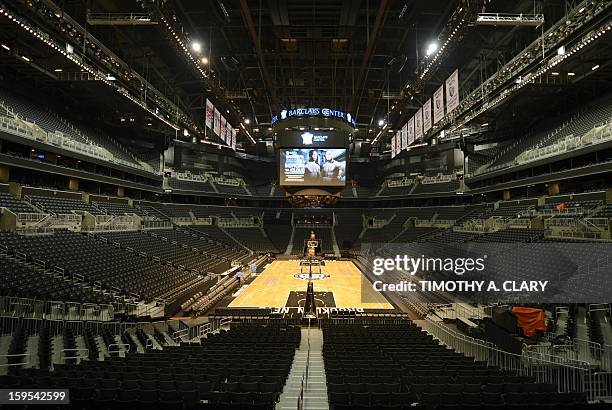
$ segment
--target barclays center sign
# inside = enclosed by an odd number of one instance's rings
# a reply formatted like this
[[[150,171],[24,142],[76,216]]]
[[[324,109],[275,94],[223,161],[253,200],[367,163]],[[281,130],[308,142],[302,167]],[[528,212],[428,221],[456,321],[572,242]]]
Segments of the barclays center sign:
[[[295,117],[322,117],[340,119],[356,127],[356,121],[350,113],[346,113],[338,110],[326,108],[318,108],[307,108],[283,109],[279,115],[272,116],[271,124],[275,124],[277,121]]]

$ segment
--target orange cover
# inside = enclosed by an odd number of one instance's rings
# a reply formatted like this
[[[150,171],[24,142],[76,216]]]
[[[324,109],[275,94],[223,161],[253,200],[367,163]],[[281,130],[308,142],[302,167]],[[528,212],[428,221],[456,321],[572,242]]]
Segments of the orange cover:
[[[512,310],[517,319],[517,325],[522,329],[525,336],[530,337],[534,335],[536,331],[540,331],[545,334],[546,329],[545,316],[545,312],[541,309],[525,307],[513,307]]]

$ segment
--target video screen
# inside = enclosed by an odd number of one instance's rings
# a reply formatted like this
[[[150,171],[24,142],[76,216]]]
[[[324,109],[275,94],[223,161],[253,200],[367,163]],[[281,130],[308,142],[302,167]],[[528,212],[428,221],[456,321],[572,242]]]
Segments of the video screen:
[[[306,186],[344,186],[346,181],[346,170],[347,150],[343,148],[293,148],[291,149],[280,149],[280,184],[287,186],[305,185]]]

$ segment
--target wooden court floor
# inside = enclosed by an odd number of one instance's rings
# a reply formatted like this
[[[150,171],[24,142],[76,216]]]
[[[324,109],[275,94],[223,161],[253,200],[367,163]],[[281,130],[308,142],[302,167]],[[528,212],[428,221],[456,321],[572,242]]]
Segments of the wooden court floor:
[[[393,309],[392,305],[379,293],[374,290],[371,285],[351,261],[325,261],[326,265],[321,267],[321,273],[330,276],[324,279],[313,280],[314,292],[332,292],[335,302],[335,307],[350,308],[379,309]],[[307,286],[307,280],[294,277],[295,274],[300,273],[299,260],[278,260],[272,262],[259,276],[230,303],[228,307],[243,307],[277,308],[286,307],[290,291],[305,291]]]

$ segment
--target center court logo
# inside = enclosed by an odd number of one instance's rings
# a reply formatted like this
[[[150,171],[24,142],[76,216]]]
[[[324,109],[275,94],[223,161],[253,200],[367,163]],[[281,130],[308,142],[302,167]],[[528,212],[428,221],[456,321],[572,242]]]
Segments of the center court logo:
[[[312,145],[314,136],[312,133],[306,132],[301,135],[303,145]]]
[[[321,273],[314,273],[310,275],[310,279],[308,273],[299,273],[294,275],[295,278],[303,280],[320,280],[325,279],[330,277],[330,275]]]

